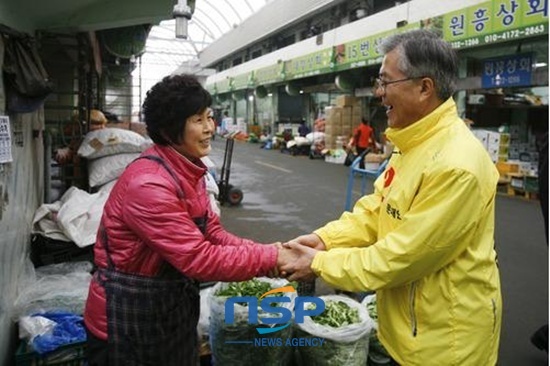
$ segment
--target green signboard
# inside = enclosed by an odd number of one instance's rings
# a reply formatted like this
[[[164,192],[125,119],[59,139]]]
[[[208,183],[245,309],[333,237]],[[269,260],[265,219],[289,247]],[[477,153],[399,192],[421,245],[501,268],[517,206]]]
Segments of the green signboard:
[[[547,0],[493,0],[442,15],[444,38],[451,43],[453,47],[458,49],[531,37],[548,33],[548,17]]]
[[[253,72],[249,72],[247,73],[238,75],[232,78],[231,89],[232,90],[239,90],[246,89],[250,86],[253,86]]]
[[[327,73],[332,71],[330,63],[332,54],[332,48],[328,48],[290,60],[286,61],[284,67],[286,80],[302,78]]]
[[[339,71],[377,64],[381,64],[383,56],[380,51],[379,47],[383,40],[389,36],[398,33],[420,28],[420,22],[416,22],[399,28],[369,36],[340,45],[334,46],[333,51],[332,65],[334,71]]]
[[[255,72],[255,81],[257,85],[265,85],[270,84],[284,80],[284,62],[280,61],[282,62],[277,63],[277,64],[266,67],[260,69]]]
[[[420,28],[438,30],[454,48],[459,49],[531,37],[548,34],[548,0],[492,0],[413,23],[394,29],[324,49],[257,70],[255,74],[249,73],[234,77],[231,84],[220,82],[216,84],[218,93],[246,88],[256,85],[264,85],[278,82],[373,65],[381,63],[383,58],[379,50],[380,43],[389,35]]]
[[[225,79],[217,82],[215,84],[216,93],[224,93],[230,91],[230,79],[228,78]]]

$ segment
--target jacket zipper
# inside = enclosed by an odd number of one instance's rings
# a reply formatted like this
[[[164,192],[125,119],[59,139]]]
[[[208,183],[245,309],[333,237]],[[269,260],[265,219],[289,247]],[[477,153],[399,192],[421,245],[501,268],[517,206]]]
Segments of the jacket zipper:
[[[495,333],[495,329],[497,325],[497,305],[495,299],[491,299],[491,301],[493,304],[493,334]]]
[[[417,333],[417,323],[415,313],[415,298],[416,286],[416,282],[412,282],[410,291],[409,300],[410,311],[411,321],[411,329],[413,337],[416,337]]]

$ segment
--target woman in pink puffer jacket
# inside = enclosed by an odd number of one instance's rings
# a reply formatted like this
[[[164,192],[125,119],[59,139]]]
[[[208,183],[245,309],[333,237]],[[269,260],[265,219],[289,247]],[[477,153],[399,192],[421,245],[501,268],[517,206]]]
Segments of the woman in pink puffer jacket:
[[[210,211],[208,197],[205,187],[206,168],[199,158],[208,155],[214,126],[208,116],[208,108],[212,101],[211,96],[192,75],[179,75],[164,78],[147,93],[143,108],[148,133],[155,144],[128,166],[115,185],[105,206],[94,250],[96,270],[91,283],[84,318],[88,334],[88,357],[90,365],[194,365],[198,359],[196,330],[199,314],[199,281],[240,281],[268,274],[276,268],[278,257],[278,244],[264,245],[232,235],[223,228],[217,215]]]

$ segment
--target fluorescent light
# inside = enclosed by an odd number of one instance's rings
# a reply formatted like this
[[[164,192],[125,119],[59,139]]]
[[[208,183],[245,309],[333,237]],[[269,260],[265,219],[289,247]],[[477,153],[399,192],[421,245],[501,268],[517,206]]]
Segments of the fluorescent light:
[[[548,65],[546,62],[537,62],[539,63],[535,63],[535,67],[537,68],[540,67],[544,67]]]

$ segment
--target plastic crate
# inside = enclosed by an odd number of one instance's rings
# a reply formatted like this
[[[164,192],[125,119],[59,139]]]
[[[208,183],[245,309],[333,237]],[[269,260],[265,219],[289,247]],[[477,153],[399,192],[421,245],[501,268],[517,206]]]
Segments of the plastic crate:
[[[82,366],[87,365],[85,357],[85,348],[86,342],[82,342],[66,345],[44,355],[40,355],[34,351],[26,342],[21,342],[15,354],[15,366],[44,366],[48,365],[63,366]]]
[[[538,177],[525,176],[524,179],[524,189],[526,192],[535,193],[539,193],[539,188]]]

